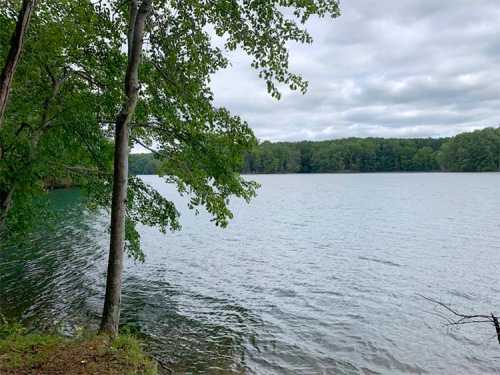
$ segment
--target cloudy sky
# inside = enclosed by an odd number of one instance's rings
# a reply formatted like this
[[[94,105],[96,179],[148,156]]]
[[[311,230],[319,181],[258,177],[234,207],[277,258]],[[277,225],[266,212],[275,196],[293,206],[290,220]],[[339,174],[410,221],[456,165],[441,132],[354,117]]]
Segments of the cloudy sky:
[[[247,120],[259,139],[276,141],[332,139],[351,136],[404,137],[433,137],[453,135],[460,132],[500,124],[500,2],[496,0],[342,0],[342,17],[335,19],[314,20],[306,26],[316,41],[311,45],[291,45],[291,65],[293,70],[300,73],[311,82],[306,96],[292,92],[285,92],[282,101],[269,98],[264,84],[249,67],[249,60],[242,54],[235,54],[230,69],[215,75],[213,84],[218,105],[224,105]]]

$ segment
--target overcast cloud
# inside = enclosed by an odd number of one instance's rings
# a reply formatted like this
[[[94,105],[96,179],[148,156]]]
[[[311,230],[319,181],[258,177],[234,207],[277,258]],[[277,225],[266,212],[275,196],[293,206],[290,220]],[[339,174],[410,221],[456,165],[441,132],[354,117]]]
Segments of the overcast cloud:
[[[276,141],[329,139],[353,136],[408,137],[426,137],[449,136],[461,132],[500,124],[500,4],[498,0],[345,0],[341,2],[342,16],[336,19],[313,20],[307,27],[316,41],[311,45],[292,45],[291,50],[291,67],[309,80],[309,91],[305,96],[294,92],[285,92],[282,101],[273,100],[267,93],[265,85],[249,67],[249,59],[240,53],[235,54],[231,68],[216,75],[213,84],[217,102],[247,120],[259,139]]]

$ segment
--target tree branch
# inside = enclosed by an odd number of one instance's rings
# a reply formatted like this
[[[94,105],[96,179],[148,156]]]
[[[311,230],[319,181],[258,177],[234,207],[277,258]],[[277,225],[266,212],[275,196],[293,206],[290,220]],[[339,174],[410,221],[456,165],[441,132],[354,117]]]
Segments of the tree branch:
[[[159,152],[148,146],[144,143],[135,137],[131,137],[132,140],[146,149],[156,155],[160,157],[164,156]]]
[[[469,324],[480,324],[484,323],[493,324],[495,328],[497,338],[500,345],[500,324],[497,317],[491,312],[491,315],[475,314],[466,314],[460,313],[455,310],[448,305],[438,300],[428,297],[419,294],[418,296],[428,301],[441,307],[452,314],[456,318],[453,319],[441,314],[436,315],[449,322],[444,326],[455,326]]]

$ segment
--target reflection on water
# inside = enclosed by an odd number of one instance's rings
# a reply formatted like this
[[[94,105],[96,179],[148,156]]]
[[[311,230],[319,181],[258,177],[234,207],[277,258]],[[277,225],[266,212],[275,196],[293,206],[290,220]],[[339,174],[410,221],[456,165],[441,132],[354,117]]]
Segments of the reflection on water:
[[[183,232],[162,235],[152,228],[140,228],[147,259],[143,265],[128,261],[125,272],[122,318],[125,326],[146,338],[150,350],[166,368],[176,368],[179,373],[217,373],[218,368],[230,373],[280,374],[487,374],[500,373],[500,355],[490,326],[475,326],[446,330],[430,306],[416,295],[420,294],[441,299],[460,310],[481,313],[495,311],[500,291],[497,268],[500,263],[500,213],[496,208],[499,202],[500,174],[375,174],[371,175],[297,175],[256,177],[263,185],[258,198],[250,205],[234,203],[235,218],[226,231],[213,227],[202,213],[198,218],[183,210]],[[0,243],[0,311],[9,317],[21,319],[35,327],[58,327],[69,334],[78,325],[97,326],[103,296],[107,246],[107,219],[90,214],[84,210],[77,190],[52,193],[53,207],[65,220],[55,219],[53,231],[47,231],[44,226],[25,238],[22,244]],[[181,202],[171,187],[164,185],[155,177],[147,176],[146,180],[156,186],[168,197]]]
[[[1,244],[0,251],[0,310],[10,318],[22,318],[27,324],[32,323],[39,327],[51,327],[68,317],[72,320],[82,318],[81,314],[86,312],[85,304],[96,295],[92,279],[95,279],[96,264],[102,261],[99,244],[93,240],[94,233],[90,218],[83,210],[81,198],[77,190],[66,190],[51,194],[55,215],[48,218],[49,222],[43,223],[33,234],[21,239],[21,243],[14,244],[7,241]]]
[[[84,326],[97,329],[103,297],[107,243],[105,218],[92,215],[85,211],[81,195],[76,189],[58,191],[50,195],[56,216],[48,218],[54,222],[45,223],[21,243],[2,243],[0,249],[0,312],[10,319],[20,319],[26,324],[36,329],[55,329],[71,335],[77,327]],[[243,326],[251,319],[245,309],[228,301],[180,291],[166,281],[152,279],[144,274],[139,276],[131,272],[124,280],[123,308],[122,321],[126,329],[143,336],[147,342],[149,350],[158,360],[165,369],[197,373],[220,368],[225,373],[241,373],[244,369],[243,334],[231,328],[236,321]],[[178,311],[187,300],[192,302],[201,301],[200,309]],[[222,314],[213,311],[209,306],[221,310]],[[133,268],[137,265],[132,262],[128,265]],[[50,223],[51,231],[45,230]]]

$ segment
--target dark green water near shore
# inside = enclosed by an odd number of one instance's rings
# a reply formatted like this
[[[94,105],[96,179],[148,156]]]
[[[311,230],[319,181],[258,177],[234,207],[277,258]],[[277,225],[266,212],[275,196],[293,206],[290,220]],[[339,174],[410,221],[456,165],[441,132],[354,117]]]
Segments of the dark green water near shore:
[[[203,213],[197,217],[182,209],[183,232],[162,235],[152,228],[140,228],[147,263],[128,262],[125,271],[123,320],[132,330],[145,335],[151,351],[166,364],[171,363],[189,373],[211,373],[217,368],[260,374],[490,374],[500,373],[500,349],[490,326],[473,326],[447,330],[433,306],[422,300],[418,294],[441,299],[459,310],[476,313],[498,312],[500,249],[500,174],[367,174],[363,175],[276,175],[255,177],[263,186],[257,199],[250,205],[234,203],[235,219],[226,230],[215,228]],[[0,312],[38,328],[58,327],[69,334],[77,325],[97,325],[103,296],[107,246],[107,218],[86,213],[78,190],[62,190],[51,193],[53,211],[58,213],[50,231],[41,227],[16,244],[0,243]],[[182,204],[172,189],[153,176],[144,176],[146,181],[158,187],[165,195]]]

